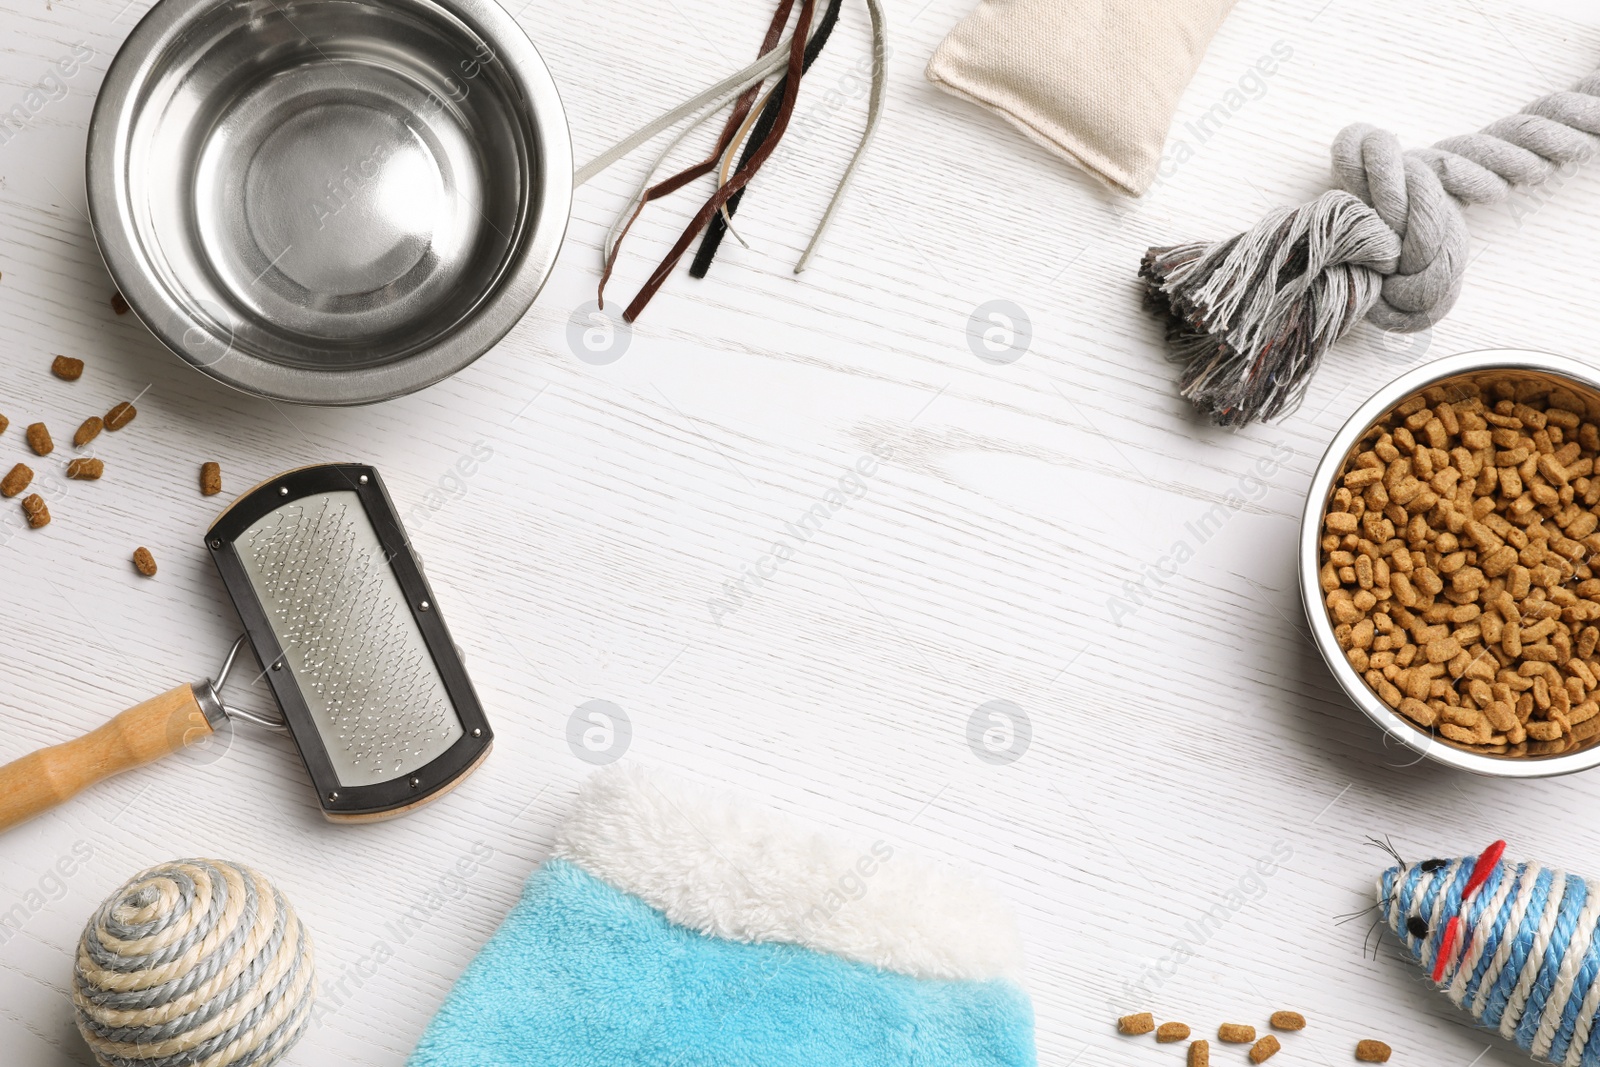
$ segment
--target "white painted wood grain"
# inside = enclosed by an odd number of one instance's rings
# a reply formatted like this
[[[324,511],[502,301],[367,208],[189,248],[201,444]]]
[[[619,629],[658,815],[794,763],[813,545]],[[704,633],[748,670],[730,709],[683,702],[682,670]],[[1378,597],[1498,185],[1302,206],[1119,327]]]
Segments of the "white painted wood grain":
[[[0,461],[20,458],[20,426],[42,417],[63,440],[82,417],[142,391],[136,423],[96,443],[108,475],[51,503],[57,521],[35,534],[0,507],[1,760],[88,729],[121,707],[213,668],[237,626],[198,540],[215,509],[192,488],[201,460],[221,462],[230,494],[289,465],[347,457],[376,462],[404,512],[420,502],[480,440],[494,452],[451,501],[411,530],[498,734],[495,756],[455,796],[402,821],[356,829],[325,825],[289,745],[241,726],[225,752],[202,751],[120,779],[0,839],[0,910],[43,893],[43,904],[0,949],[0,1062],[19,1067],[88,1063],[66,999],[72,945],[97,900],[141,866],[180,855],[222,855],[258,866],[279,880],[315,935],[329,1016],[292,1055],[294,1065],[399,1065],[451,983],[515,898],[587,768],[564,743],[568,715],[591,698],[617,702],[633,721],[632,756],[835,828],[984,870],[1018,909],[1029,949],[1042,1064],[1176,1063],[1174,1050],[1119,1042],[1112,1016],[1144,1007],[1202,1028],[1293,1006],[1313,1021],[1275,1063],[1345,1063],[1358,1037],[1383,1037],[1411,1064],[1516,1063],[1517,1054],[1472,1032],[1389,949],[1363,959],[1360,924],[1334,926],[1334,916],[1364,906],[1382,859],[1361,838],[1390,833],[1406,853],[1463,853],[1503,833],[1517,853],[1600,874],[1600,844],[1583,814],[1600,796],[1600,777],[1507,784],[1407,764],[1340,696],[1302,633],[1291,548],[1304,487],[1325,443],[1375,383],[1428,356],[1507,343],[1597,360],[1593,279],[1600,270],[1600,178],[1582,172],[1549,204],[1473,210],[1477,256],[1459,307],[1428,339],[1398,349],[1364,328],[1331,357],[1297,416],[1232,436],[1200,425],[1174,396],[1156,325],[1140,312],[1133,268],[1148,243],[1225,233],[1326,187],[1328,141],[1349,120],[1383,122],[1413,144],[1472,129],[1590,71],[1600,56],[1600,14],[1576,0],[1243,1],[1224,26],[1181,106],[1176,137],[1279,41],[1294,51],[1262,91],[1141,202],[1118,200],[980,112],[925,85],[920,68],[968,0],[890,0],[893,76],[882,134],[822,255],[800,280],[790,272],[859,129],[860,95],[759,181],[711,279],[672,278],[613,365],[591,366],[567,348],[567,316],[594,296],[601,236],[644,163],[630,160],[577,193],[566,250],[539,304],[500,346],[463,374],[420,395],[360,410],[289,409],[233,394],[181,366],[128,318],[116,318],[84,213],[80,159],[94,90],[146,0],[0,0],[0,103],[9,106],[80,40],[97,56],[0,156],[0,410],[12,420]],[[519,14],[560,82],[580,160],[750,56],[768,5],[530,1]],[[859,494],[719,624],[709,605],[876,444],[893,451]],[[1274,450],[1285,457],[1259,493],[1119,627],[1111,602]],[[1011,299],[1031,316],[1032,348],[1007,367],[976,360],[963,331],[976,305]],[[1033,742],[1013,765],[982,764],[966,746],[967,717],[989,700],[1011,700],[1030,716]],[[609,295],[624,303],[693,210],[676,199],[650,211],[631,237]],[[1241,878],[1255,898],[1147,994],[1130,990]],[[807,93],[842,87],[868,44],[865,17],[852,4]],[[90,371],[72,386],[45,373],[52,352],[85,356]],[[479,843],[494,855],[464,886],[445,873]],[[1257,891],[1249,872],[1275,845],[1294,853]],[[80,840],[94,857],[58,884],[48,872]],[[162,573],[142,581],[126,561],[137,543],[152,547]],[[382,942],[395,958],[370,979],[357,966]]]

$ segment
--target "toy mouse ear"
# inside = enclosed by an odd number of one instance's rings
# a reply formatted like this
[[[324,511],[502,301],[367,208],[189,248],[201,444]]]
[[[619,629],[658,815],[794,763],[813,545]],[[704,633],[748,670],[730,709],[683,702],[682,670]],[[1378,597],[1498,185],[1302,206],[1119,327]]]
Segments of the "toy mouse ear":
[[[1461,920],[1459,915],[1450,917],[1442,936],[1431,977],[1433,982],[1437,984],[1441,981],[1454,953],[1455,947],[1460,935]]]
[[[1463,894],[1463,905],[1469,900],[1487,879],[1499,862],[1506,848],[1506,842],[1498,839],[1485,849],[1474,863],[1473,870]]]
[[[1461,904],[1457,914],[1451,917],[1443,933],[1432,973],[1432,980],[1436,983],[1440,982],[1457,949],[1458,943],[1464,948],[1462,937],[1463,924],[1460,918],[1498,864],[1506,848],[1505,840],[1497,840],[1487,847],[1474,862],[1471,875],[1463,892]]]

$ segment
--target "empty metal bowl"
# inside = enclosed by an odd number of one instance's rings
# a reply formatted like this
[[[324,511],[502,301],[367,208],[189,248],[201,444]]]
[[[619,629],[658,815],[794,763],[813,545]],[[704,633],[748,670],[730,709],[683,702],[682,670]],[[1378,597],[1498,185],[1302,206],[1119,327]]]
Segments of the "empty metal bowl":
[[[1477,774],[1515,778],[1545,777],[1588,769],[1600,764],[1600,735],[1558,754],[1511,756],[1475,751],[1422,728],[1385,704],[1351,665],[1337,641],[1319,583],[1320,547],[1324,514],[1341,472],[1367,430],[1408,398],[1434,387],[1480,386],[1509,379],[1529,395],[1545,394],[1558,387],[1569,391],[1585,405],[1588,420],[1600,423],[1600,371],[1571,359],[1528,350],[1491,350],[1448,357],[1425,364],[1382,388],[1352,415],[1334,438],[1312,478],[1300,531],[1299,584],[1313,639],[1346,695],[1391,737],[1420,756]]]
[[[173,352],[222,382],[274,400],[357,405],[422,389],[468,365],[503,336],[530,306],[557,256],[570,209],[572,160],[565,116],[553,81],[530,40],[494,0],[160,0],[134,29],[110,66],[96,103],[88,136],[87,189],[93,227],[108,268],[133,311]]]

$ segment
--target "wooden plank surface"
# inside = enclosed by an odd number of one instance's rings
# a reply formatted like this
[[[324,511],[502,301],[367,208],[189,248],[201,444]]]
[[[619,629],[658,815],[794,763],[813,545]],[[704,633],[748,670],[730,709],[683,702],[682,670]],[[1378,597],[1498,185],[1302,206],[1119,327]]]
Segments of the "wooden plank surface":
[[[1519,854],[1600,876],[1600,845],[1582,813],[1600,797],[1600,775],[1527,783],[1481,780],[1411,763],[1343,700],[1303,631],[1292,548],[1305,487],[1328,439],[1375,385],[1432,356],[1508,345],[1597,360],[1593,281],[1600,269],[1600,177],[1583,167],[1554,194],[1471,211],[1475,258],[1458,308],[1432,334],[1398,343],[1363,325],[1329,360],[1296,416],[1234,435],[1203,426],[1175,396],[1157,325],[1140,310],[1134,269],[1147,244],[1228,233],[1327,187],[1327,145],[1347,121],[1379,122],[1413,145],[1476,128],[1580,77],[1600,62],[1600,12],[1576,0],[1243,1],[1223,27],[1183,101],[1173,136],[1193,149],[1143,201],[1116,198],[986,115],[929,87],[920,70],[969,0],[889,0],[892,81],[881,135],[822,254],[800,279],[790,272],[860,127],[865,87],[850,73],[869,47],[865,11],[851,4],[800,105],[816,129],[760,178],[709,280],[675,275],[609,364],[570,343],[569,319],[595,297],[600,240],[644,163],[630,160],[577,192],[565,251],[538,304],[498,347],[458,377],[398,402],[354,410],[297,409],[237,395],[180,365],[129,316],[117,318],[85,214],[81,159],[95,88],[147,0],[0,0],[0,105],[11,106],[79,44],[94,53],[26,129],[0,147],[0,410],[11,419],[0,460],[21,459],[20,427],[41,418],[64,440],[83,416],[138,394],[138,421],[96,444],[108,472],[99,484],[51,482],[53,525],[29,532],[12,505],[0,509],[0,601],[4,601],[0,760],[82,733],[128,705],[215,669],[238,627],[199,538],[218,507],[194,489],[200,462],[220,461],[228,495],[288,466],[339,459],[371,461],[385,473],[499,737],[493,757],[452,797],[406,819],[371,827],[328,826],[287,741],[243,725],[226,741],[118,779],[0,839],[0,907],[26,913],[0,947],[0,1059],[10,1067],[90,1063],[70,1018],[71,954],[83,922],[104,895],[143,865],[206,854],[253,864],[277,879],[314,933],[327,1013],[289,1060],[296,1065],[399,1065],[456,976],[513,901],[590,766],[567,746],[568,721],[590,700],[615,703],[632,725],[627,757],[732,789],[816,823],[981,870],[1016,907],[1028,947],[1041,1064],[1088,1067],[1177,1061],[1174,1049],[1122,1045],[1110,1020],[1140,1008],[1202,1028],[1295,1007],[1313,1020],[1274,1063],[1347,1063],[1358,1037],[1387,1039],[1401,1064],[1517,1063],[1517,1053],[1465,1027],[1386,942],[1374,960],[1336,916],[1367,906],[1384,857],[1362,839],[1387,834],[1409,856],[1474,852],[1499,835]],[[766,4],[529,0],[518,14],[561,85],[580,161],[677,100],[746,62],[770,13]],[[625,301],[693,210],[683,198],[653,209],[636,229],[609,293]],[[968,318],[996,299],[1024,309],[1032,334],[1020,359],[997,365],[974,355]],[[1011,763],[979,760],[967,734],[997,703],[1026,716],[1032,740]],[[1274,47],[1290,56],[1203,140],[1192,128]],[[53,352],[84,356],[90,370],[70,386],[46,373]],[[1192,527],[1233,493],[1247,501],[1204,539]],[[136,545],[150,546],[162,570],[146,581],[128,563]],[[787,530],[820,503],[828,517],[805,539]],[[1229,918],[1197,940],[1192,927],[1220,905]],[[469,879],[449,875],[461,857],[482,859]]]

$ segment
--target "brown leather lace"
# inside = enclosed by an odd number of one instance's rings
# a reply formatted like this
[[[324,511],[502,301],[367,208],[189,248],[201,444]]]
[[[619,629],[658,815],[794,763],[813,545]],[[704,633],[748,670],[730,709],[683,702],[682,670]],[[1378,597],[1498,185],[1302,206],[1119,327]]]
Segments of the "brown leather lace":
[[[760,89],[760,85],[753,85],[738,97],[712,152],[706,158],[648,188],[644,193],[616,239],[600,279],[597,300],[600,307],[604,308],[604,290],[617,259],[617,254],[632,225],[641,215],[646,204],[675,192],[692,181],[713,171],[753,106]],[[759,55],[764,55],[776,46],[793,8],[793,0],[781,0],[761,44]]]
[[[793,113],[803,71],[808,29],[815,14],[815,0],[801,0],[797,29],[792,38],[779,108],[769,136],[748,159],[742,160],[738,168],[699,210],[625,310],[624,321],[633,322],[661,287],[696,237],[724,204],[750,181],[777,146]],[[629,227],[648,200],[664,195],[713,170],[755,101],[756,88],[741,95],[734,113],[730,115],[716,149],[708,159],[652,187],[628,221]],[[794,1],[781,0],[779,11],[775,16],[764,51],[774,47]],[[616,259],[615,250],[628,230],[625,226],[600,281],[600,300],[603,307],[603,290]]]

